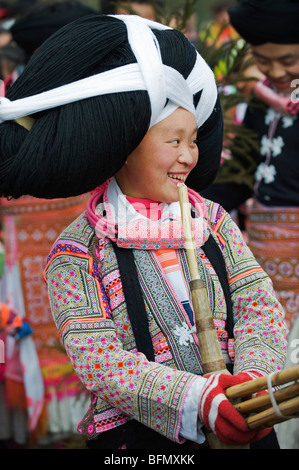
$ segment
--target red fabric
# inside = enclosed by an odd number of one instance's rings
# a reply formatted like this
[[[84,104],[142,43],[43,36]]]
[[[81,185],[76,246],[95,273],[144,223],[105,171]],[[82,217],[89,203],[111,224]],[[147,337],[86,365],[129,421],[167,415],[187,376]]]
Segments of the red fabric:
[[[0,8],[0,18],[3,19],[7,18],[7,17],[9,18],[11,14],[10,10],[6,8]]]
[[[230,387],[247,381],[252,380],[252,376],[246,373],[240,373],[235,376],[226,374],[216,374],[208,377],[206,385],[201,393],[199,409],[199,416],[201,420],[208,429],[212,430],[221,441],[228,445],[245,444],[259,440],[268,434],[271,430],[271,427],[264,430],[250,430],[244,418],[235,408],[225,396],[225,390]]]

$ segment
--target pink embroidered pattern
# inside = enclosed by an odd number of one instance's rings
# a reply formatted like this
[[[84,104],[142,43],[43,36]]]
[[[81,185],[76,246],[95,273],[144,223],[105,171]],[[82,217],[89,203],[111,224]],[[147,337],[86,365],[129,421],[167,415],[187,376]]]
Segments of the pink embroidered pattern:
[[[177,300],[160,271],[157,261],[150,250],[133,250],[146,305],[157,362],[148,362],[144,355],[137,351],[122,292],[117,265],[110,242],[105,239],[100,245],[85,216],[74,222],[74,231],[70,226],[60,238],[70,240],[68,249],[62,248],[51,255],[45,274],[48,284],[53,317],[59,330],[63,332],[64,344],[75,371],[94,398],[91,407],[80,425],[80,430],[90,436],[120,424],[129,416],[159,431],[170,439],[178,440],[180,417],[185,396],[195,377],[194,373],[200,366],[200,357],[196,341],[181,345],[174,331],[176,327],[181,328],[185,319],[182,309],[175,306]],[[226,264],[234,311],[235,341],[233,349],[229,342],[228,347],[230,359],[235,355],[235,372],[242,370],[259,370],[263,373],[283,367],[286,344],[282,309],[274,296],[270,280],[255,261],[232,220],[217,204],[208,203],[208,218],[221,247]],[[226,316],[219,280],[200,251],[199,261],[207,282],[212,287],[208,290],[221,343],[227,340],[223,327]],[[79,251],[76,244],[80,238],[84,250]],[[182,263],[182,268],[186,275],[186,266]]]
[[[92,196],[88,202],[87,207],[87,213],[90,223],[95,227],[96,235],[100,241],[107,237],[113,241],[116,241],[119,246],[126,248],[144,249],[153,250],[165,248],[179,249],[184,248],[185,244],[184,233],[181,218],[168,220],[161,219],[157,220],[142,218],[132,221],[128,221],[124,223],[120,222],[116,226],[113,220],[113,216],[114,210],[110,207],[107,196],[108,183],[104,183]],[[196,246],[203,246],[209,235],[209,225],[207,221],[207,213],[206,206],[203,199],[196,193],[188,188],[189,198],[191,203],[195,210],[196,216],[192,220],[195,242]],[[99,207],[104,200],[105,204],[105,216],[101,215]]]

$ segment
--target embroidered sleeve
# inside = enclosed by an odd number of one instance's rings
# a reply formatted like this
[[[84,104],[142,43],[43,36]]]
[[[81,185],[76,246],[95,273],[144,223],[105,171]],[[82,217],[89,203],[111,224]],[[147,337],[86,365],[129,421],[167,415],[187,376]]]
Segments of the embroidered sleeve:
[[[104,288],[98,275],[96,265],[90,255],[72,246],[65,246],[52,253],[45,271],[45,275],[48,286],[50,303],[54,319],[74,369],[86,388],[106,403],[125,414],[138,420],[171,439],[179,441],[179,432],[181,415],[184,398],[196,377],[191,374],[148,361],[142,353],[125,350],[115,327]]]
[[[233,303],[235,350],[235,373],[245,370],[258,370],[264,374],[269,374],[274,370],[283,368],[286,351],[286,338],[287,330],[284,320],[283,309],[275,296],[272,283],[269,277],[256,261],[251,251],[244,241],[240,230],[223,208],[219,207],[214,227],[214,232],[222,246],[228,274]]]

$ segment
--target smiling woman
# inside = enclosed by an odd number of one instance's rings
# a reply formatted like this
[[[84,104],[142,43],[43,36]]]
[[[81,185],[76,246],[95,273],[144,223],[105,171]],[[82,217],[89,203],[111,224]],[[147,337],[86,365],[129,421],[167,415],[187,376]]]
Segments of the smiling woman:
[[[285,94],[289,94],[293,92],[299,77],[299,44],[276,44],[269,42],[268,43],[256,46],[252,46],[252,52],[259,70],[266,76],[275,89]]]
[[[77,428],[86,437],[88,448],[114,449],[119,448],[184,449],[207,444],[202,426],[210,428],[226,444],[235,445],[259,440],[270,431],[249,430],[244,419],[224,396],[224,386],[243,382],[281,367],[284,361],[285,329],[281,308],[275,297],[269,278],[260,268],[244,242],[240,232],[229,216],[219,205],[204,199],[198,193],[212,181],[219,168],[222,139],[222,119],[215,80],[211,70],[186,37],[178,31],[136,16],[94,16],[75,21],[60,30],[41,46],[0,105],[0,189],[2,195],[18,197],[28,193],[48,198],[65,197],[93,190],[86,211],[65,229],[55,242],[48,258],[45,274],[53,317],[72,365],[91,397],[91,405]],[[191,185],[189,197],[199,269],[205,282],[224,359],[228,367],[234,367],[234,375],[220,374],[211,388],[203,370],[189,285],[190,275],[186,255],[177,185],[181,180]],[[13,120],[33,114],[33,126],[27,129]],[[224,275],[218,268],[220,263],[224,268]]]

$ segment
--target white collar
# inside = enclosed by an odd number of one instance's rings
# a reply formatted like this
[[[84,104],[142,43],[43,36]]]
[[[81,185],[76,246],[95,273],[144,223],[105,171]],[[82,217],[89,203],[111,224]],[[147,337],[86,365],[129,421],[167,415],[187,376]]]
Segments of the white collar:
[[[107,192],[108,205],[104,202],[105,211],[111,211],[110,216],[114,223],[127,222],[131,222],[142,219],[145,220],[149,220],[145,216],[139,213],[127,199],[125,195],[122,192],[115,178],[113,176],[109,181]],[[180,205],[179,201],[168,204],[166,203],[159,203],[159,208],[161,211],[161,220],[179,220],[181,216]]]

